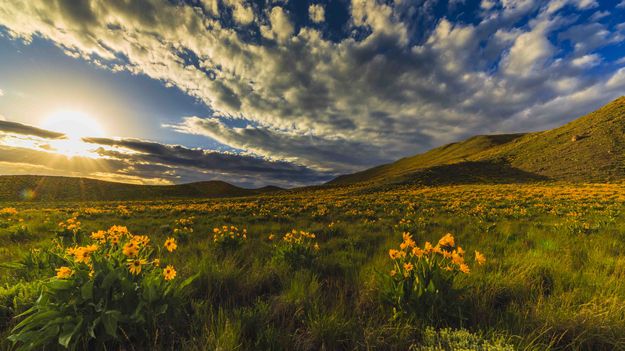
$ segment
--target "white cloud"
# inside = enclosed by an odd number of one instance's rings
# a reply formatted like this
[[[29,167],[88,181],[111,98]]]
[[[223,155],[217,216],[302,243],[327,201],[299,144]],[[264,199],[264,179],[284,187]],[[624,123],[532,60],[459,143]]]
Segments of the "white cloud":
[[[526,76],[542,69],[547,62],[552,56],[555,49],[547,37],[552,27],[552,22],[548,20],[538,20],[530,30],[518,36],[515,41],[504,61],[505,72],[510,75],[517,76]]]
[[[255,21],[255,17],[254,12],[252,8],[242,0],[225,0],[224,3],[228,6],[232,8],[233,13],[233,17],[236,22],[242,25],[248,25]]]
[[[482,0],[480,6],[481,8],[485,10],[489,10],[493,8],[496,5],[495,1],[491,0]]]
[[[288,15],[284,9],[279,6],[275,6],[277,7],[273,7],[269,15],[272,37],[274,37],[281,42],[284,42],[290,38],[293,34],[294,28],[292,24],[289,19]]]
[[[325,21],[325,11],[323,5],[317,4],[311,4],[309,7],[309,16],[311,20],[315,23],[320,23]]]
[[[602,59],[600,58],[602,57],[597,54],[590,54],[580,57],[576,58],[571,61],[572,66],[574,66],[580,68],[588,68],[596,66],[600,64]]]

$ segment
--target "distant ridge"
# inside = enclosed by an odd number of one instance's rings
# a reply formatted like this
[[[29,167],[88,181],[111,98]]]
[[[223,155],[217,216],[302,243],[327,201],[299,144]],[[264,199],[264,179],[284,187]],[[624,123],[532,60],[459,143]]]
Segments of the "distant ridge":
[[[561,127],[546,131],[521,134],[487,135],[476,136],[461,142],[450,144],[433,149],[427,152],[352,174],[340,176],[329,182],[330,185],[346,185],[360,183],[373,183],[380,184],[413,182],[427,184],[455,184],[493,182],[560,181],[585,182],[605,182],[625,180],[625,97],[620,97],[596,111],[575,120]]]
[[[139,185],[111,182],[85,178],[30,175],[12,175],[10,176],[0,176],[0,201],[90,201],[131,200],[150,200],[184,198],[204,198],[248,196],[278,191],[283,189],[273,186],[268,186],[257,189],[249,189],[238,187],[223,181],[208,181],[176,185]]]

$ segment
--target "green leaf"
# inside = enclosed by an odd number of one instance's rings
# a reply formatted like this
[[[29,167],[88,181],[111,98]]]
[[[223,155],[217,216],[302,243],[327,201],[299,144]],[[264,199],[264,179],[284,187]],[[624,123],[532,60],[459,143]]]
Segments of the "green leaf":
[[[82,286],[81,291],[81,295],[84,300],[91,299],[93,298],[93,285],[94,285],[93,281],[90,280]]]
[[[62,290],[67,290],[73,287],[74,286],[74,282],[70,280],[54,279],[52,279],[47,285],[47,287],[53,290],[61,291]]]
[[[37,312],[31,315],[15,326],[12,331],[13,332],[23,328],[26,330],[32,329],[33,327],[37,327],[39,322],[45,321],[50,319],[61,315],[61,313],[57,311],[53,310],[46,310],[48,311]]]
[[[104,326],[106,333],[112,337],[117,338],[117,332],[116,334],[118,322],[121,316],[121,312],[114,310],[110,310],[112,311],[107,311],[101,316],[101,320]]]
[[[104,290],[108,290],[113,284],[116,280],[117,280],[118,276],[117,272],[113,270],[109,273],[107,275],[104,279],[102,285],[102,289]]]
[[[190,277],[185,280],[178,286],[178,290],[181,291],[183,290],[197,279],[200,275],[199,273],[196,274]]]
[[[58,343],[67,349],[71,340],[77,333],[82,325],[82,317],[79,317],[79,323],[75,324],[71,322],[64,324],[61,330],[61,332],[58,338]]]

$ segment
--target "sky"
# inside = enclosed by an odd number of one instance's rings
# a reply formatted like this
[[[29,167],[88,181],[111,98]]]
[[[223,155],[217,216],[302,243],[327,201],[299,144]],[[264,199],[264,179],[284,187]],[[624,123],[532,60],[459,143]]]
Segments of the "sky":
[[[358,171],[476,135],[544,130],[567,123],[625,94],[625,0],[609,1],[587,0],[413,0],[354,0],[320,1],[288,0],[19,0],[0,2],[0,174],[37,174],[78,176],[133,183],[169,184],[218,179],[249,188],[270,185],[290,187],[322,183],[342,174]]]

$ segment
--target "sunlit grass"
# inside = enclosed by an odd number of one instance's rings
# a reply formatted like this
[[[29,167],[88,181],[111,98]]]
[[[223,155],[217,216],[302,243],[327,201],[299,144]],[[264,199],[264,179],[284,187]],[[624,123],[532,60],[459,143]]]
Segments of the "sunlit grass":
[[[489,343],[503,350],[506,343],[522,349],[621,349],[625,344],[625,312],[621,302],[625,296],[625,260],[620,256],[625,249],[625,222],[623,217],[625,190],[619,185],[487,185],[410,188],[393,188],[379,193],[356,187],[299,192],[288,195],[197,201],[115,202],[56,204],[5,204],[0,211],[0,283],[0,325],[6,336],[17,321],[14,316],[25,309],[37,298],[38,280],[54,276],[58,267],[26,260],[31,250],[48,250],[60,230],[72,230],[74,216],[85,234],[122,224],[138,235],[149,235],[153,242],[163,243],[169,237],[176,238],[177,249],[170,262],[181,278],[199,274],[192,287],[188,319],[178,321],[186,327],[174,340],[161,340],[154,348],[208,349],[219,347],[246,349],[409,349],[428,349],[430,343],[453,345],[464,341],[476,349]],[[453,302],[454,312],[425,317],[417,313],[398,316],[384,299],[383,281],[394,267],[388,249],[398,249],[406,231],[421,250],[426,240],[434,245],[447,233],[453,233],[455,245],[461,245],[472,270],[453,279],[453,287],[459,294]],[[316,235],[309,246],[311,256],[295,264],[280,258],[280,244],[293,229]],[[483,266],[475,262],[475,249],[487,258]],[[220,245],[221,239],[235,240],[236,245]],[[18,261],[27,266],[9,264]]]

